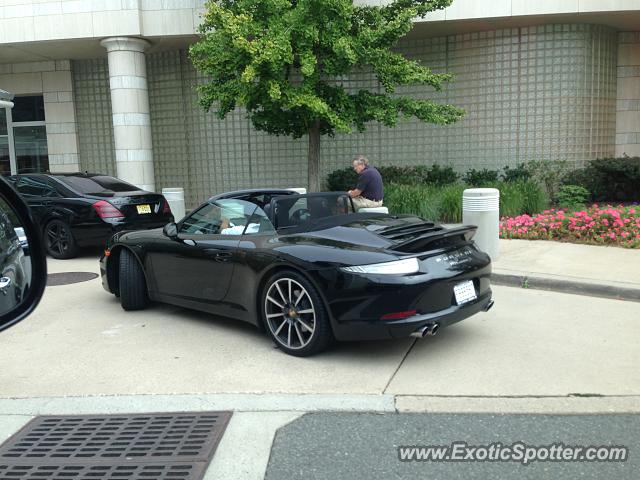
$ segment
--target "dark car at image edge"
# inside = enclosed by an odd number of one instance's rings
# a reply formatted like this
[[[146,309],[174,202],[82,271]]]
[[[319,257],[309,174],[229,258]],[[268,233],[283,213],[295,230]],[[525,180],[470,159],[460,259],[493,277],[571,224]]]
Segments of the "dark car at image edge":
[[[79,247],[103,246],[113,234],[123,230],[134,230],[158,228],[174,220],[168,203],[162,195],[142,190],[135,186],[111,176],[91,173],[58,173],[54,174],[20,174],[7,178],[30,207],[35,220],[42,230],[44,245],[48,255],[58,259],[66,259],[76,257]]]
[[[413,216],[397,216],[375,213],[353,213],[351,201],[345,194],[335,193],[300,195],[284,190],[250,190],[222,194],[211,198],[177,224],[171,224],[162,229],[116,234],[110,241],[100,263],[103,285],[107,291],[118,296],[125,311],[145,308],[153,300],[247,321],[266,331],[279,348],[292,355],[307,356],[324,350],[332,340],[366,340],[433,335],[440,329],[492,307],[493,303],[490,285],[491,263],[489,256],[478,249],[472,240],[476,227],[468,226],[449,229]]]
[[[10,225],[16,225],[17,221],[12,221],[5,212],[10,211],[6,206],[3,200],[0,199],[0,314],[10,311],[22,302],[29,287],[29,276],[30,268],[25,266],[26,258],[24,252],[24,243],[19,239],[18,232]]]

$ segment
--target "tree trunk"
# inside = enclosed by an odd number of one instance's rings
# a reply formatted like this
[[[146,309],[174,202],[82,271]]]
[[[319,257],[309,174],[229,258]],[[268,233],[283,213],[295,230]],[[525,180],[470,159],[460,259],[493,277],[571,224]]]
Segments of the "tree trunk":
[[[319,165],[320,147],[320,121],[315,121],[309,129],[308,152],[308,192],[316,192],[320,191]]]

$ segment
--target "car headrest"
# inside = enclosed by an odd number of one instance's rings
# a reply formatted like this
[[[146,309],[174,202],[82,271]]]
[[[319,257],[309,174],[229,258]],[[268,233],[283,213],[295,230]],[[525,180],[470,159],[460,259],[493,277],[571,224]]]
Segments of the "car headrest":
[[[269,219],[271,219],[271,214],[272,208],[270,203],[267,203],[263,208],[264,213],[266,214]]]

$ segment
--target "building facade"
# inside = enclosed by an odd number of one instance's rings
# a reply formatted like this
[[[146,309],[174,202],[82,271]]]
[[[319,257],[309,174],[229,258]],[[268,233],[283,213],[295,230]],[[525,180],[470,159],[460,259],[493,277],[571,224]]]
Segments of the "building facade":
[[[267,186],[306,186],[306,141],[268,135],[254,130],[240,109],[222,121],[198,107],[196,87],[203,79],[194,69],[186,55],[204,10],[204,0],[0,0],[0,88],[15,94],[13,109],[0,107],[0,173],[86,170],[113,174],[149,190],[183,186],[188,206],[195,204],[213,193],[237,188]],[[472,168],[499,168],[531,160],[564,160],[579,165],[592,158],[640,154],[640,30],[640,0],[455,0],[451,7],[417,20],[413,30],[396,49],[438,71],[454,73],[455,81],[438,93],[426,87],[406,87],[406,93],[460,106],[468,113],[458,124],[442,127],[404,119],[394,130],[372,123],[365,133],[321,139],[321,175],[347,165],[354,154],[365,153],[377,164],[444,164],[462,171]],[[380,88],[372,74],[359,74],[344,81],[351,88]]]

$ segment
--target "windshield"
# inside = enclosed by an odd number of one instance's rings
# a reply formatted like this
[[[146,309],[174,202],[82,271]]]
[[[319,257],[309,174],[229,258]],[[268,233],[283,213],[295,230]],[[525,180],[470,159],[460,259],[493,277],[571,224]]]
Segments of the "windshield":
[[[273,209],[273,219],[277,229],[297,227],[313,223],[315,221],[328,217],[345,215],[353,212],[351,201],[347,194],[343,193],[319,193],[321,194],[297,195],[276,198],[272,201]]]
[[[80,193],[87,194],[97,194],[119,192],[127,192],[140,190],[138,187],[113,177],[97,175],[92,177],[78,176],[57,176],[56,178]]]

